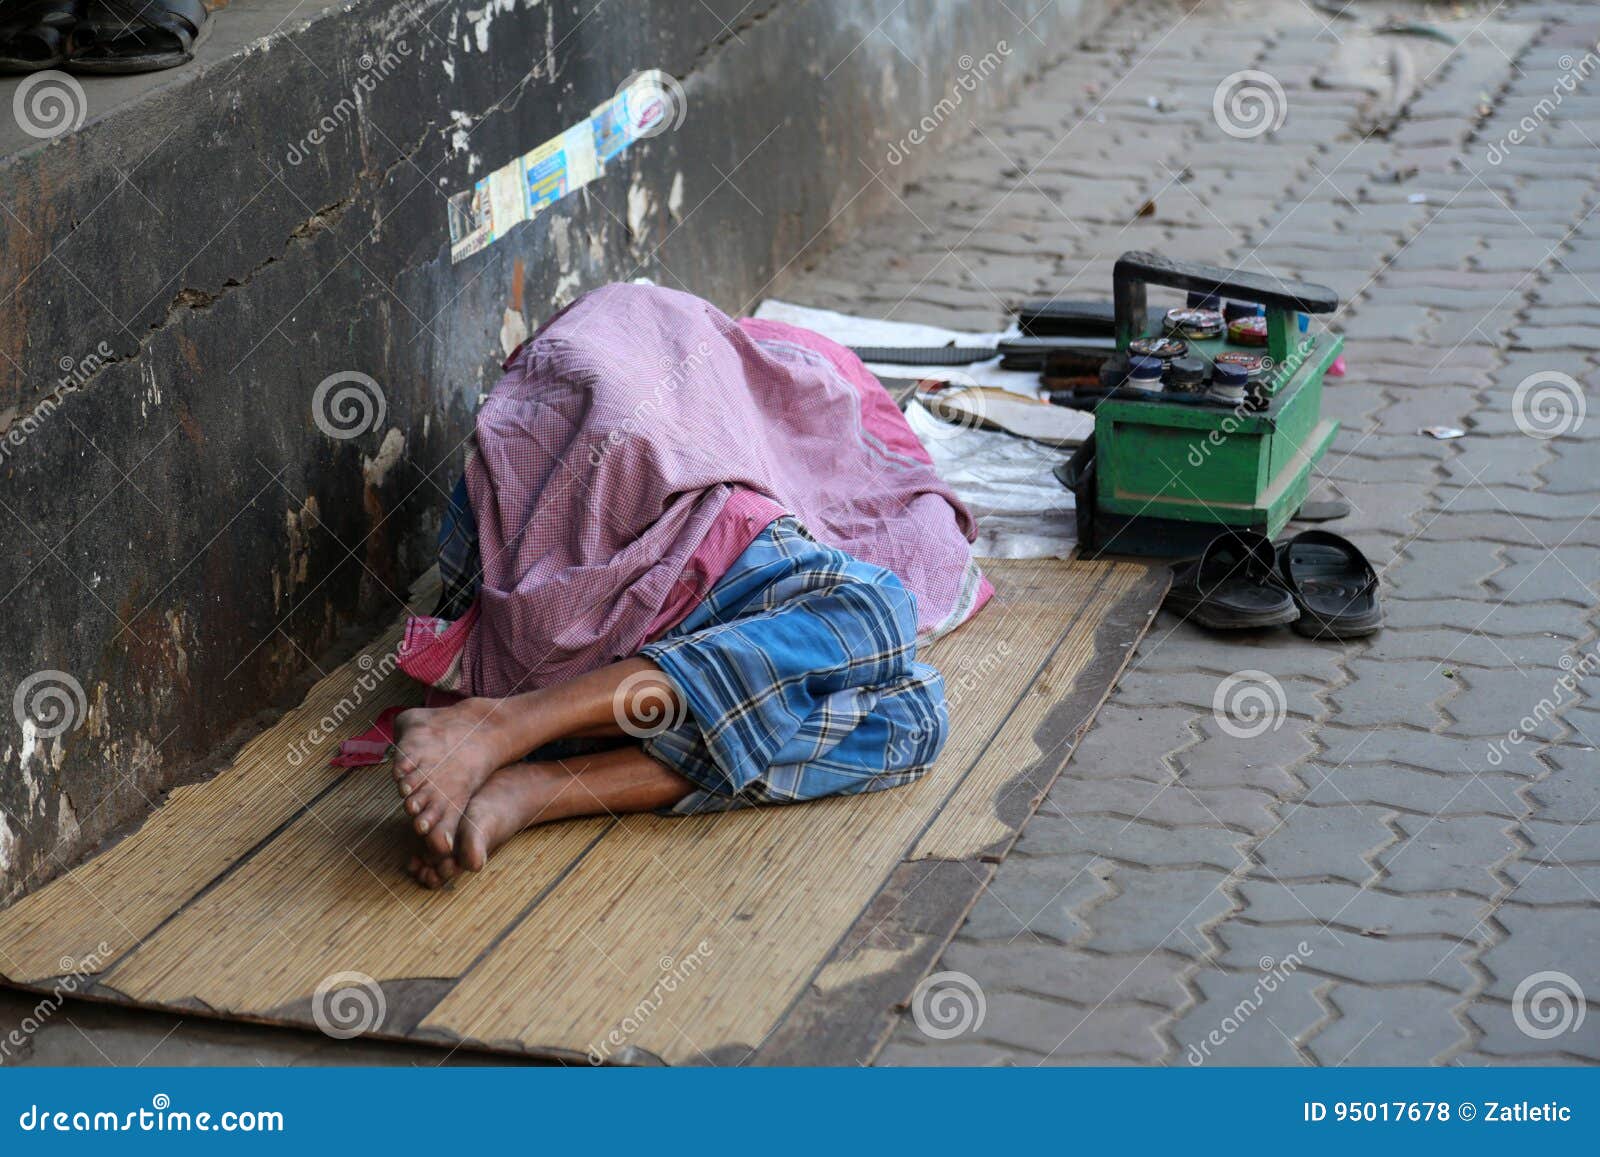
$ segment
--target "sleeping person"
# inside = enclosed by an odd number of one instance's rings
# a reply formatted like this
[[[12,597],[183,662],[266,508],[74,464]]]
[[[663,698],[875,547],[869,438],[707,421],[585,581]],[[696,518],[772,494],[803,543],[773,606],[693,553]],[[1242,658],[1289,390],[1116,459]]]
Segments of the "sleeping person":
[[[960,625],[993,594],[971,557],[974,521],[942,480],[887,392],[848,351],[811,332],[754,318],[736,322],[692,295],[645,285],[612,285],[588,294],[553,318],[506,361],[506,374],[479,411],[467,467],[446,514],[439,559],[446,589],[437,615],[408,623],[399,665],[432,688],[430,705],[392,719],[392,770],[420,843],[409,870],[427,888],[480,868],[503,842],[530,825],[578,816],[649,811],[681,815],[882,790],[915,781],[933,764],[947,733],[941,676],[916,658],[918,644]]]

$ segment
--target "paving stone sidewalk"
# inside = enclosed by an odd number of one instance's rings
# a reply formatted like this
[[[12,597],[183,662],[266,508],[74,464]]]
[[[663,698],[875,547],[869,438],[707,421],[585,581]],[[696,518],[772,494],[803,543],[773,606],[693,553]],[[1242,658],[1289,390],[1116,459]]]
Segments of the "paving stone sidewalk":
[[[983,1021],[953,1035],[924,1033],[908,1011],[880,1059],[881,1064],[1494,1064],[1600,1061],[1600,1012],[1580,1019],[1583,995],[1600,1000],[1600,679],[1595,588],[1600,562],[1600,412],[1583,418],[1600,342],[1599,79],[1600,12],[1581,4],[1485,5],[1440,25],[1457,43],[1367,34],[1383,6],[1357,5],[1341,20],[1294,0],[1183,4],[1135,0],[1089,45],[1040,77],[1010,110],[967,125],[929,177],[902,190],[884,218],[773,290],[805,304],[972,329],[1000,326],[1008,304],[1032,295],[1107,296],[1115,256],[1139,248],[1332,284],[1347,304],[1328,324],[1346,334],[1349,376],[1328,382],[1324,407],[1344,424],[1321,483],[1351,500],[1355,513],[1333,528],[1355,539],[1382,570],[1390,626],[1365,643],[1312,643],[1288,632],[1218,638],[1163,613],[1091,731],[936,969],[982,991]],[[1243,83],[1261,94],[1269,132],[1219,95]],[[1417,86],[1396,118],[1390,93],[1395,72]],[[1436,424],[1468,429],[1456,442],[1419,435]]]

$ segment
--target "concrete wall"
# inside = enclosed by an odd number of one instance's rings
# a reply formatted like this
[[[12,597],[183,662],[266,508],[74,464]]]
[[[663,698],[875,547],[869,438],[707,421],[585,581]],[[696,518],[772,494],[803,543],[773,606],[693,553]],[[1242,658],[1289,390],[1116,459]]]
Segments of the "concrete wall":
[[[355,638],[398,614],[408,584],[430,565],[431,538],[479,395],[495,381],[507,309],[530,326],[589,286],[639,275],[699,292],[732,311],[752,305],[800,252],[826,244],[888,199],[867,166],[891,185],[928,172],[940,147],[1085,33],[1110,0],[1049,3],[1028,28],[1000,0],[636,0],[632,2],[379,0],[298,8],[287,0],[226,9],[200,66],[147,78],[84,81],[90,116],[81,129],[42,145],[8,123],[0,137],[0,495],[12,548],[1,555],[0,691],[14,699],[0,721],[0,898],[36,886],[121,826],[147,813],[167,787],[199,776]],[[687,116],[676,130],[636,145],[600,180],[482,253],[451,265],[444,197],[588,115],[631,72],[661,68],[682,82]],[[320,381],[344,370],[369,375],[383,392],[384,420],[356,438],[332,438],[316,423],[311,399]],[[907,147],[907,134],[928,115],[939,121],[928,145]],[[992,52],[1000,59],[976,84],[962,82]],[[934,110],[959,87],[962,107]]]

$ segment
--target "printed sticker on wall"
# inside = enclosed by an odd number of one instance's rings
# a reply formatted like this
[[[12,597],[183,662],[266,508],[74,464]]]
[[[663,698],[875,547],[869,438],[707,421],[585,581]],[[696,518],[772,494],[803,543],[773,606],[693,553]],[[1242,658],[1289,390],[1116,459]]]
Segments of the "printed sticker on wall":
[[[680,126],[687,112],[683,91],[676,79],[657,69],[628,76],[613,97],[592,111],[590,117],[476,182],[473,188],[447,198],[452,263],[461,261],[505,236],[514,227],[604,174],[605,165],[635,142]]]

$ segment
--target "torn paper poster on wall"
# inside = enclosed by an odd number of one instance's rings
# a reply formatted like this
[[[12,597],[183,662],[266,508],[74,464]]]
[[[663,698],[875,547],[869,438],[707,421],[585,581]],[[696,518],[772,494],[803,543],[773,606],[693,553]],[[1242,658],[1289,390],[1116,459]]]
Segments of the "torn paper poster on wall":
[[[606,164],[638,140],[655,135],[682,122],[683,93],[678,81],[657,69],[631,75],[612,98],[594,110],[588,118],[476,182],[472,189],[452,195],[447,203],[453,264],[504,237],[515,225],[535,217],[547,207],[603,174]]]

